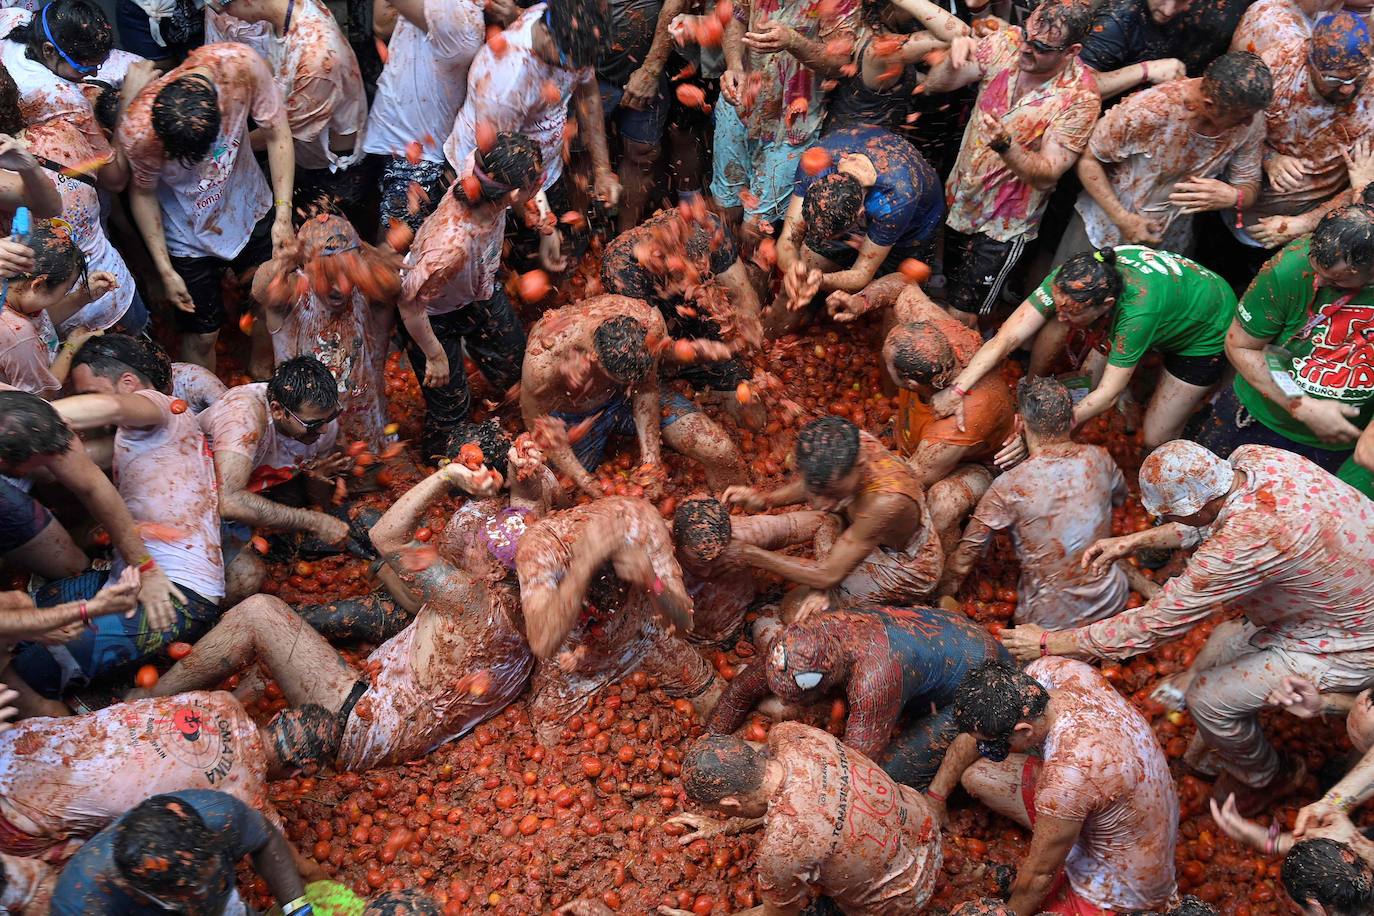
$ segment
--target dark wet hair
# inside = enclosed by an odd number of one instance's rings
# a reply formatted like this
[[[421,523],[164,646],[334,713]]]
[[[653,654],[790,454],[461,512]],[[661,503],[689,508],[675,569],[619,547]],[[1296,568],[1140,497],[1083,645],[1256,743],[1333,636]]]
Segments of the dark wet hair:
[[[468,443],[475,443],[481,448],[486,465],[506,477],[509,463],[507,455],[513,443],[495,419],[489,419],[481,423],[463,422],[454,427],[450,433],[446,445],[447,456],[452,460],[457,460],[462,446]]]
[[[87,79],[84,84],[94,88],[95,94],[92,106],[97,121],[106,131],[113,131],[117,125],[119,114],[119,91],[112,85],[102,80]]]
[[[1374,181],[1369,184],[1367,184],[1361,192],[1359,203],[1366,204],[1374,204]]]
[[[68,232],[54,228],[50,220],[34,220],[28,243],[34,254],[35,268],[28,273],[12,277],[10,281],[31,281],[43,278],[42,285],[50,288],[71,283],[78,276],[84,277],[87,269],[86,257]]]
[[[1287,893],[1300,906],[1306,906],[1309,900],[1319,903],[1329,916],[1363,916],[1374,910],[1374,876],[1369,865],[1349,846],[1328,838],[1318,838],[1298,842],[1291,849],[1282,863],[1280,877]]]
[[[510,189],[525,189],[540,182],[544,167],[542,153],[538,145],[525,134],[503,131],[497,134],[495,142],[491,149],[485,153],[480,150],[474,151],[475,163],[489,179]],[[482,185],[482,196],[488,200],[497,200],[510,191]]]
[[[835,172],[813,181],[806,191],[803,199],[802,216],[805,227],[805,244],[814,250],[848,231],[857,225],[864,200],[864,190],[858,180],[850,175]]]
[[[165,794],[150,797],[135,807],[115,825],[112,845],[114,862],[122,878],[135,888],[152,892],[195,887],[202,880],[204,864],[212,856],[223,856],[218,837],[188,803],[175,795]]]
[[[0,132],[16,138],[27,125],[20,108],[18,87],[8,69],[0,64]]]
[[[796,464],[807,487],[813,490],[821,490],[848,474],[856,464],[860,449],[859,428],[850,421],[834,416],[824,416],[807,423],[798,433],[795,445]]]
[[[763,780],[767,756],[740,739],[730,735],[704,735],[690,746],[683,760],[681,778],[687,797],[700,804],[716,804],[725,797],[747,795],[758,789]]]
[[[654,360],[646,344],[647,332],[643,324],[630,316],[617,316],[602,322],[593,333],[593,342],[599,359],[605,371],[618,381],[625,383],[635,383],[647,376],[653,366]]]
[[[1064,46],[1081,43],[1085,40],[1092,23],[1095,4],[1074,0],[1048,0],[1038,7],[1041,15],[1041,21],[1047,31],[1058,32],[1061,36],[1060,44]]]
[[[957,364],[956,356],[947,338],[939,328],[930,322],[918,321],[896,326],[889,332],[888,339],[892,345],[892,363],[901,380],[929,384],[948,376]]]
[[[0,462],[12,466],[21,465],[37,455],[55,455],[65,452],[70,446],[74,434],[49,402],[36,395],[21,391],[0,391]]]
[[[370,898],[366,903],[362,916],[442,916],[443,910],[437,900],[422,890],[411,888],[398,891],[387,891]]]
[[[25,46],[25,56],[30,60],[43,64],[42,46],[53,43],[59,48],[58,59],[62,60],[62,52],[83,65],[104,63],[114,45],[113,27],[101,8],[87,0],[52,0],[46,7],[46,25],[52,36],[51,42],[44,30],[44,7],[34,12],[30,21],[12,31],[7,37]]]
[[[557,48],[569,67],[578,69],[595,64],[603,46],[610,42],[610,17],[605,0],[548,0],[544,21]]]
[[[300,355],[277,365],[268,384],[267,391],[270,398],[289,410],[296,411],[307,403],[327,410],[335,410],[338,405],[338,391],[337,382],[326,366],[315,357],[308,355]]]
[[[1162,916],[1218,916],[1219,912],[1215,907],[1192,894],[1183,897],[1177,906],[1170,908]]]
[[[158,92],[152,104],[151,118],[154,131],[162,145],[166,157],[189,169],[205,159],[210,152],[221,128],[221,118],[216,88],[210,80],[198,74],[190,74],[178,78],[164,85]]]
[[[1342,260],[1351,267],[1363,268],[1374,264],[1374,206],[1362,203],[1338,208],[1327,213],[1321,220],[1313,233],[1310,245],[1311,256],[1321,267],[1330,267]]]
[[[1112,298],[1119,300],[1124,284],[1122,276],[1116,265],[1116,252],[1110,247],[1075,254],[1067,259],[1055,275],[1054,286],[1077,303],[1097,306]]]
[[[977,734],[995,740],[1009,737],[1018,723],[1039,716],[1048,705],[1049,696],[1045,688],[1010,661],[991,660],[983,663],[966,675],[956,691],[954,702],[954,718],[960,732]]]
[[[1068,435],[1072,425],[1073,405],[1072,399],[1066,387],[1053,377],[1025,377],[1019,381],[1017,388],[1018,410],[1029,430],[1040,436],[1060,437]]]
[[[343,725],[338,715],[317,704],[310,703],[283,710],[270,721],[264,731],[273,743],[274,750],[284,766],[289,769],[319,768],[333,761],[342,739]]]
[[[1272,73],[1259,55],[1247,52],[1230,52],[1215,59],[1207,67],[1203,75],[1203,91],[1222,108],[1229,111],[1258,112],[1270,104],[1273,94]]]
[[[673,520],[673,538],[678,545],[691,548],[709,562],[719,556],[729,544],[732,534],[732,527],[729,512],[717,499],[704,497],[685,500],[676,508]]]
[[[84,364],[98,376],[115,382],[124,372],[134,372],[146,385],[163,392],[171,385],[171,367],[165,351],[160,347],[152,348],[146,341],[115,333],[108,333],[88,339],[77,352],[72,361],[72,369]]]

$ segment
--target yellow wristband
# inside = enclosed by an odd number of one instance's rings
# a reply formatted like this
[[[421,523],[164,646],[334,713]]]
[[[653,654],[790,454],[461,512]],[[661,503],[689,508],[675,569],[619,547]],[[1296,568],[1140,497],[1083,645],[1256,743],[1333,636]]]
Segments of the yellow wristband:
[[[278,208],[291,206],[291,201],[278,199],[274,201],[274,206]]]

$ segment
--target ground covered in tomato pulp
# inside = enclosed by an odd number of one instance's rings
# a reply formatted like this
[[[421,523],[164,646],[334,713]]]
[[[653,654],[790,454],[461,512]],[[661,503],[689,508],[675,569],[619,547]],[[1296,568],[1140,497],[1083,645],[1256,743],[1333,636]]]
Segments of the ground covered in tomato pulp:
[[[540,746],[524,704],[518,702],[472,733],[408,765],[276,782],[272,794],[293,842],[335,878],[365,895],[384,888],[425,887],[452,913],[533,914],[583,896],[597,899],[618,912],[644,914],[663,903],[704,913],[731,913],[759,902],[752,876],[755,836],[721,837],[679,845],[680,831],[664,821],[689,809],[678,779],[682,754],[703,728],[686,701],[670,701],[641,673],[605,689],[584,712],[568,721],[555,747]],[[796,427],[819,413],[843,414],[890,444],[895,401],[882,394],[879,326],[871,322],[848,330],[829,325],[769,345],[761,360],[788,395],[760,393],[769,407],[770,425],[760,433],[744,430],[712,410],[737,437],[758,483],[767,486],[783,478]],[[1212,627],[1206,624],[1179,641],[1105,672],[1149,719],[1173,766],[1183,818],[1177,855],[1180,892],[1196,894],[1234,916],[1295,912],[1277,879],[1279,864],[1242,848],[1219,833],[1206,810],[1210,785],[1188,774],[1181,758],[1194,727],[1186,714],[1168,713],[1146,695],[1156,679],[1187,666]],[[1028,849],[1029,833],[956,794],[945,839],[943,875],[929,910],[939,912],[962,901],[994,893]],[[268,588],[288,602],[313,603],[364,593],[372,588],[365,561],[341,557],[274,567]],[[996,633],[1014,614],[1017,567],[1009,542],[1001,535],[960,595],[964,611]],[[1266,728],[1284,750],[1306,760],[1309,775],[1341,764],[1350,750],[1341,724],[1266,713]],[[422,407],[415,379],[394,353],[387,372],[391,414],[405,440],[417,441]],[[1140,445],[1118,412],[1092,422],[1079,438],[1108,446],[1134,487]],[[669,515],[677,499],[703,487],[701,471],[664,450],[673,477],[660,509]],[[629,473],[638,462],[628,441],[603,464],[599,477],[618,492],[636,493]],[[362,502],[384,508],[419,478],[411,465],[390,461],[380,478],[387,488]],[[726,679],[753,660],[754,646],[743,642],[710,658]],[[1117,534],[1137,530],[1150,523],[1134,497],[1115,517]],[[815,708],[812,723],[839,733],[845,716],[843,700]],[[1290,828],[1298,807],[1318,794],[1315,774],[1303,794],[1279,806],[1274,816]],[[254,712],[266,718],[285,704],[271,684]],[[244,872],[255,905],[271,905],[264,883]],[[572,299],[598,291],[586,273],[573,278]],[[478,414],[494,412],[515,423],[513,408],[488,400]],[[769,722],[757,717],[746,726],[746,738],[763,739]],[[437,531],[447,518],[436,506],[428,522]]]

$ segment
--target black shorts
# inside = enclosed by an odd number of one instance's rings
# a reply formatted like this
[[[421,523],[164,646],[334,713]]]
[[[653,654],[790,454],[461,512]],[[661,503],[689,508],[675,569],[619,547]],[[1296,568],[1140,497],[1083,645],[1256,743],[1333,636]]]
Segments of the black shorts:
[[[1268,428],[1251,414],[1239,400],[1232,385],[1228,385],[1219,392],[1212,402],[1194,417],[1185,428],[1185,437],[1202,445],[1220,457],[1228,458],[1232,451],[1243,445],[1253,444],[1283,449],[1310,460],[1330,473],[1335,474],[1353,452],[1352,448],[1329,449],[1295,442]]]
[[[1024,236],[1001,242],[981,233],[965,234],[947,228],[945,232],[944,263],[948,303],[955,311],[987,317],[997,312],[1003,289],[1008,279],[1025,252],[1028,243]]]
[[[366,238],[373,227],[371,216],[377,212],[377,175],[379,168],[377,157],[367,156],[350,167],[336,172],[327,169],[296,169],[293,205],[297,211],[308,214],[317,209],[341,214],[353,225],[361,237]]]
[[[50,512],[27,493],[4,478],[0,478],[0,556],[25,545],[39,535],[53,521]]]
[[[379,189],[381,199],[377,240],[384,241],[393,220],[403,222],[417,232],[423,222],[432,214],[453,182],[455,176],[447,163],[424,161],[412,164],[404,158],[378,156],[380,167],[375,164],[371,168],[380,170]],[[411,207],[411,184],[416,185],[424,194]]]
[[[224,302],[224,274],[227,268],[238,273],[265,262],[272,257],[271,231],[276,211],[270,210],[255,225],[246,244],[234,259],[226,260],[212,256],[190,257],[171,256],[171,263],[185,284],[195,306],[194,312],[175,311],[174,318],[177,329],[182,333],[207,334],[218,332],[226,321]]]
[[[1172,354],[1164,354],[1163,363],[1165,369],[1174,377],[1189,384],[1201,387],[1208,387],[1221,381],[1228,363],[1223,352],[1208,356],[1183,356]]]

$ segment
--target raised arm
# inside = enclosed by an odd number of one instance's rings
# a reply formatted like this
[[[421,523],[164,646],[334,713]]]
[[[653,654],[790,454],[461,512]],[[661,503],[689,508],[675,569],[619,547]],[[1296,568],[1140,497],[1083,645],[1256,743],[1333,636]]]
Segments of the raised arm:
[[[881,495],[874,501],[874,511],[862,514],[847,528],[824,558],[814,559],[794,557],[745,545],[741,547],[740,556],[749,564],[811,588],[825,590],[839,585],[878,546],[883,531],[896,515],[910,511],[910,503],[904,497]]]
[[[81,431],[113,426],[128,428],[145,429],[164,425],[167,417],[159,406],[149,399],[135,394],[84,394],[65,398],[52,402],[52,406],[72,428]]]

